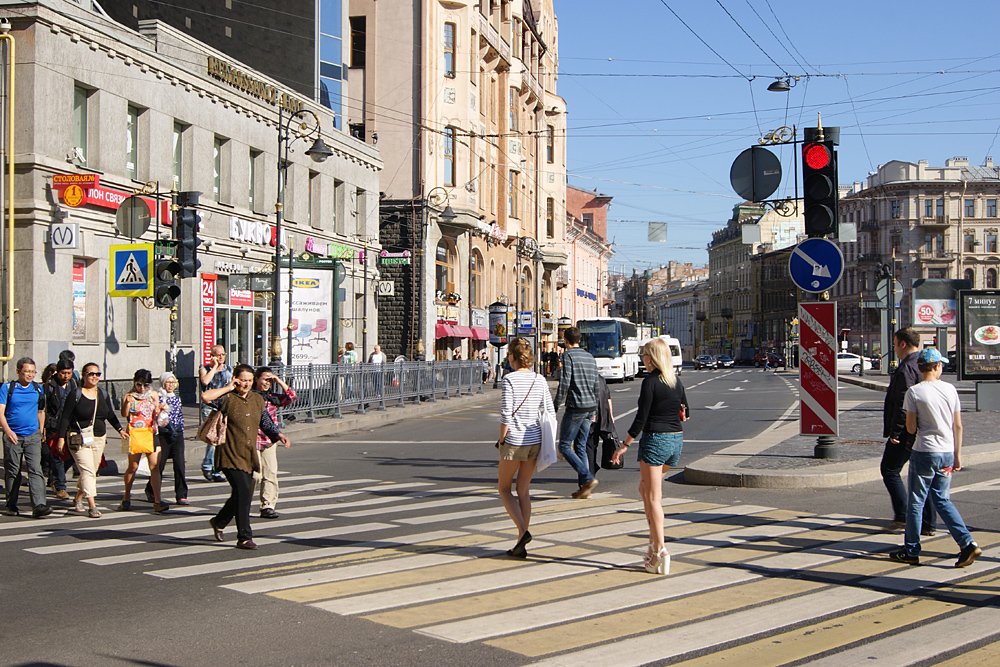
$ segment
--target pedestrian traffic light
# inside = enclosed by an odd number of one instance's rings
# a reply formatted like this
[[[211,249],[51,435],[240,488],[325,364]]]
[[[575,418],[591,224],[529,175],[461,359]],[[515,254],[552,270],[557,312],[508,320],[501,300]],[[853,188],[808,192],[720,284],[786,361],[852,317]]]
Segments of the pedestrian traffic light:
[[[180,266],[179,279],[196,277],[200,264],[197,257],[197,249],[201,242],[198,236],[199,226],[201,218],[196,208],[199,201],[200,192],[180,192],[176,198],[176,208],[174,216],[174,229],[175,237],[178,242],[177,251],[177,261]]]
[[[165,259],[156,262],[154,269],[154,300],[156,308],[172,308],[181,293],[181,288],[177,281],[181,270],[181,264],[175,260]]]
[[[838,196],[837,155],[832,141],[808,142],[802,148],[805,230],[808,237],[822,237],[835,232],[838,218]]]

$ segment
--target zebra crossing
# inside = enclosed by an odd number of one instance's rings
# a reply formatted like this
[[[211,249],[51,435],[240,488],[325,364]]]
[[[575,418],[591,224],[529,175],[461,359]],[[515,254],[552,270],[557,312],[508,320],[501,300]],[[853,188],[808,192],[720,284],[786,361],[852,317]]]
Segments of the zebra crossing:
[[[802,661],[839,665],[875,661],[897,664],[949,659],[966,647],[982,656],[1000,656],[1000,610],[997,605],[1000,533],[975,531],[985,554],[969,569],[953,568],[956,547],[946,532],[926,541],[920,568],[892,563],[886,554],[900,543],[901,535],[885,533],[883,523],[863,516],[805,513],[752,504],[721,504],[664,498],[665,528],[673,562],[670,576],[656,577],[641,569],[647,530],[640,501],[600,492],[587,501],[575,501],[536,488],[529,560],[512,560],[503,554],[516,537],[490,485],[447,486],[425,481],[395,482],[282,473],[281,518],[272,521],[254,520],[255,539],[263,549],[250,554],[213,541],[206,520],[229,496],[220,485],[192,487],[191,504],[158,516],[142,512],[108,512],[99,520],[69,514],[38,520],[0,521],[0,548],[20,548],[40,558],[69,558],[91,567],[129,567],[164,582],[196,578],[245,599],[263,595],[341,617],[359,618],[447,643],[486,645],[508,651],[535,665],[641,665],[651,663],[708,664],[745,659],[774,665]],[[122,482],[101,479],[101,492],[113,497]]]

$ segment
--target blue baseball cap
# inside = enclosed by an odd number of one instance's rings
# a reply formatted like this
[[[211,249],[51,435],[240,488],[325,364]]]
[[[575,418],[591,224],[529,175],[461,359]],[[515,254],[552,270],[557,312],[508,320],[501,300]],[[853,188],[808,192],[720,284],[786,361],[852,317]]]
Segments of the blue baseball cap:
[[[935,364],[943,361],[943,357],[937,348],[933,347],[928,347],[921,352],[919,358],[919,362],[923,364]]]

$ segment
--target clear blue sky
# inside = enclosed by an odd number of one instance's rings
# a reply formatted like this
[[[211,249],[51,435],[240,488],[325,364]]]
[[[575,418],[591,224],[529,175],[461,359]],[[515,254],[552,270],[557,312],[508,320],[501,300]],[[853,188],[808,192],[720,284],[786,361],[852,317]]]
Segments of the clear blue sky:
[[[895,159],[941,166],[948,157],[965,156],[978,165],[990,154],[1000,163],[1000,46],[995,27],[1000,23],[1000,2],[854,1],[819,3],[772,0],[554,0],[559,23],[560,75],[557,90],[568,102],[568,179],[571,184],[613,196],[609,232],[617,248],[612,267],[645,268],[674,260],[707,263],[706,245],[740,200],[729,184],[729,169],[736,156],[766,132],[783,125],[814,126],[818,110],[825,126],[840,126],[839,183],[861,181],[879,165]],[[774,196],[793,194],[791,146],[777,149],[784,169],[783,186]],[[647,243],[645,220],[669,222],[667,244]],[[768,83],[785,74],[802,77],[789,93],[767,92]]]

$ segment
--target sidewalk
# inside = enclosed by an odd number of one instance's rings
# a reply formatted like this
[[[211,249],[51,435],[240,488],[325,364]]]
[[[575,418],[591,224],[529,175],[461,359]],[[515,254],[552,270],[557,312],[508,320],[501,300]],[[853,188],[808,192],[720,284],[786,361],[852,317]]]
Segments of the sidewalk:
[[[834,459],[815,459],[812,454],[817,438],[799,435],[799,423],[794,411],[790,410],[761,434],[689,464],[684,471],[684,482],[703,485],[757,488],[824,488],[845,486],[881,479],[879,468],[884,444],[882,436],[882,396],[888,385],[888,377],[879,375],[861,377],[839,376],[840,383],[857,385],[875,391],[868,402],[842,401],[840,405],[839,435],[835,438],[838,458]],[[963,463],[967,466],[1000,461],[1000,448],[994,422],[970,412],[964,423]],[[974,393],[974,383],[950,381],[958,387],[960,394]],[[797,375],[793,370],[782,374]]]

